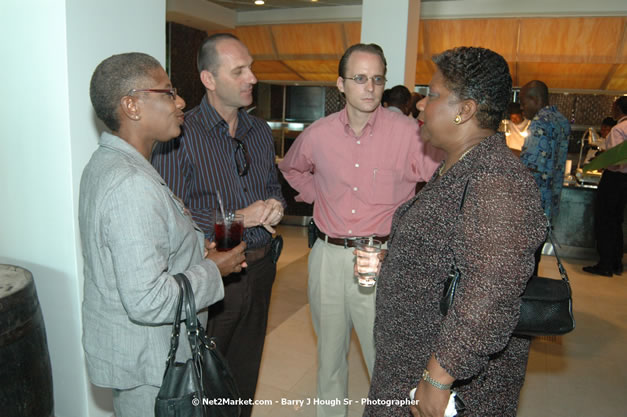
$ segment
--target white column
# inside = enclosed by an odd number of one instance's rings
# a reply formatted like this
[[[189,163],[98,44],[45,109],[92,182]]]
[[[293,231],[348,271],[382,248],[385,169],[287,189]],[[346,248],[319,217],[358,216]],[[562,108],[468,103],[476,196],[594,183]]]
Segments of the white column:
[[[402,84],[414,91],[418,43],[418,35],[421,0],[363,0],[362,11],[361,43],[376,43],[383,48],[388,65],[387,88]]]
[[[100,128],[92,109],[88,92],[91,74],[98,63],[112,54],[131,51],[147,52],[165,63],[165,0],[45,0],[0,1],[0,13],[4,23],[0,29],[2,64],[0,74],[4,87],[4,99],[0,103],[2,130],[0,140],[0,263],[14,264],[30,270],[33,274],[45,322],[53,375],[55,417],[108,417],[113,415],[110,390],[97,389],[88,382],[82,345],[81,308],[83,289],[83,266],[77,220],[78,193],[81,172],[96,147]]]

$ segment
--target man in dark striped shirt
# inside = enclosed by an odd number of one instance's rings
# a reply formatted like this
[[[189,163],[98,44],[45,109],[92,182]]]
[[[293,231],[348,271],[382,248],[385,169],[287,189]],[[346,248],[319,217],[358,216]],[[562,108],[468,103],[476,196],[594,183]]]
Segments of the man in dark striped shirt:
[[[181,136],[173,141],[158,144],[153,153],[152,162],[176,195],[181,198],[208,239],[214,240],[214,220],[220,194],[225,210],[233,211],[244,216],[244,240],[247,244],[246,259],[248,267],[239,274],[232,274],[225,278],[225,296],[223,301],[211,306],[206,332],[217,339],[218,346],[229,362],[244,400],[254,397],[267,324],[268,307],[276,270],[271,254],[270,245],[274,227],[281,221],[285,204],[277,177],[273,137],[267,123],[249,114],[242,108],[252,103],[252,89],[257,80],[251,69],[253,60],[244,44],[231,34],[217,34],[207,38],[198,52],[198,68],[206,93],[200,105],[186,113]],[[242,417],[250,416],[253,406],[244,406]]]

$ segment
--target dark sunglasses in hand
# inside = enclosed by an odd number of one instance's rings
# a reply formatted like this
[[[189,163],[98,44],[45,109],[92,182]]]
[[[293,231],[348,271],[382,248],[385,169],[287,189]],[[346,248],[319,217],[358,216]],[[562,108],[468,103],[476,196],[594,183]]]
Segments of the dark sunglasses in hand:
[[[239,176],[245,176],[248,172],[250,166],[251,160],[245,144],[241,139],[233,138],[237,145],[235,149],[235,161],[237,169]]]

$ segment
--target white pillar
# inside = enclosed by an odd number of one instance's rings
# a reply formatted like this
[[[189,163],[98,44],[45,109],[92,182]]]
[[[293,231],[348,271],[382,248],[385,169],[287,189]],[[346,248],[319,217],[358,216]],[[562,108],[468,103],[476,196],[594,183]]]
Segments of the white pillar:
[[[4,88],[4,99],[0,103],[2,130],[0,140],[0,263],[14,264],[30,270],[33,274],[45,322],[53,375],[54,395],[54,416],[59,417],[108,417],[113,415],[110,390],[97,389],[88,382],[82,345],[81,308],[83,289],[83,266],[77,220],[78,193],[81,172],[98,143],[99,129],[89,98],[89,81],[96,64],[112,54],[131,51],[147,52],[165,63],[165,0],[45,0],[0,1],[0,14],[3,18],[0,52],[3,58],[0,74]]]
[[[414,91],[418,43],[418,35],[421,0],[363,0],[362,11],[361,43],[376,43],[383,48],[388,65],[386,89],[401,84],[405,85],[410,91]]]

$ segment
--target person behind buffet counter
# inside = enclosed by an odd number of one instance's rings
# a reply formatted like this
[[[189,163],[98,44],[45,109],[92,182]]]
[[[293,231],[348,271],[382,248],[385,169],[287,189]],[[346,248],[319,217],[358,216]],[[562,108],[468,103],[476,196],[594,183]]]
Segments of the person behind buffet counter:
[[[389,111],[380,105],[386,79],[386,60],[382,49],[377,44],[354,44],[346,50],[339,63],[336,85],[346,98],[346,108],[313,123],[299,135],[279,166],[285,178],[298,193],[295,200],[313,203],[313,217],[319,230],[308,260],[308,296],[314,328],[317,336],[318,363],[317,382],[317,396],[321,401],[348,398],[348,370],[347,357],[352,327],[356,330],[367,369],[371,375],[374,360],[374,344],[373,337],[375,289],[359,287],[353,273],[353,250],[355,238],[372,237],[385,243],[388,237],[393,214],[397,207],[414,195],[416,182],[429,180],[442,156],[442,152],[422,143],[419,136],[417,123],[405,115]],[[343,403],[336,405],[317,405],[317,417],[346,416],[349,408]]]
[[[214,236],[214,214],[219,207],[218,194],[227,210],[244,215],[244,240],[247,244],[246,257],[248,268],[225,279],[225,299],[210,308],[207,333],[218,341],[218,347],[227,359],[239,388],[242,400],[254,399],[265,337],[271,292],[276,273],[275,255],[271,243],[274,227],[282,218],[285,204],[276,172],[274,142],[270,128],[266,122],[247,113],[245,107],[251,104],[253,87],[257,80],[251,68],[253,61],[246,46],[233,34],[219,33],[207,38],[199,48],[197,63],[201,81],[206,91],[201,103],[186,114],[181,136],[170,142],[159,145],[153,154],[153,164],[173,190],[189,208],[193,217],[208,237]],[[248,417],[252,412],[252,404],[242,406],[242,417]]]
[[[520,104],[515,102],[513,102],[508,105],[508,112],[509,118],[501,122],[501,126],[499,127],[499,131],[504,132],[507,145],[513,151],[516,156],[519,156],[526,138],[528,134],[527,130],[531,121],[523,116]]]
[[[602,120],[599,132],[599,136],[602,140],[601,143],[603,143],[605,138],[608,136],[612,128],[617,124],[616,120],[612,117],[607,117]],[[589,162],[601,152],[603,152],[603,149],[600,149],[596,146],[592,146],[586,142],[584,144],[583,153],[585,156],[584,161],[582,165],[588,164]]]
[[[79,202],[79,226],[84,259],[83,342],[89,379],[95,385],[113,389],[113,404],[116,417],[154,417],[155,400],[161,384],[170,347],[171,330],[179,295],[179,286],[172,275],[184,273],[192,285],[195,301],[199,311],[223,298],[222,276],[241,270],[244,265],[244,243],[228,252],[216,252],[213,243],[207,247],[203,232],[194,224],[187,211],[149,162],[151,149],[156,142],[166,142],[179,135],[185,103],[172,86],[166,73],[157,60],[143,53],[125,53],[108,57],[96,67],[90,82],[90,97],[96,114],[113,133],[103,132],[96,150],[82,173]],[[182,341],[179,345],[180,359],[191,356],[189,344]],[[206,318],[206,311],[198,317]]]
[[[604,170],[597,191],[595,205],[595,234],[597,251],[599,255],[599,262],[595,265],[583,267],[585,272],[608,277],[622,274],[623,270],[622,262],[624,241],[622,224],[624,220],[624,211],[627,198],[627,164],[610,166]],[[627,138],[627,96],[622,96],[613,103],[613,111],[618,122],[611,130],[605,141],[604,150],[613,148],[623,143]]]
[[[547,85],[541,81],[535,80],[524,85],[520,93],[522,114],[531,121],[528,131],[520,156],[522,163],[529,168],[540,190],[543,208],[547,217],[551,223],[557,218],[567,156],[570,131],[570,125],[567,119],[558,111],[556,106],[549,104],[549,95]],[[541,244],[535,254],[535,268],[533,274],[537,275],[542,252],[543,244]]]
[[[434,176],[414,198],[399,207],[394,216],[387,255],[381,267],[376,299],[375,343],[376,361],[364,417],[408,417],[443,417],[453,389],[466,405],[466,417],[515,417],[520,390],[524,382],[530,339],[513,335],[520,311],[520,297],[533,269],[533,253],[547,233],[538,189],[529,171],[506,146],[503,134],[496,132],[511,95],[512,81],[506,59],[492,51],[482,48],[461,47],[445,51],[433,58],[436,68],[430,84],[429,94],[420,103],[421,135],[425,141],[446,151],[446,158]],[[454,300],[445,316],[440,311],[440,302],[452,264],[462,273]],[[412,405],[397,404],[407,400],[412,388],[416,388]],[[387,405],[383,400],[398,402]]]

